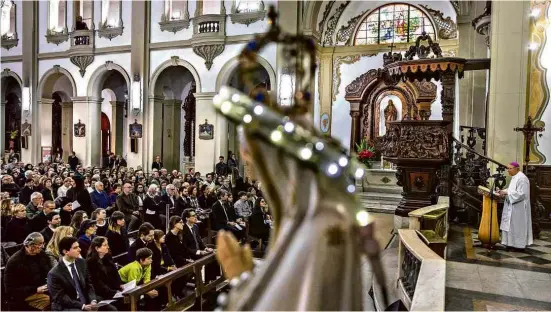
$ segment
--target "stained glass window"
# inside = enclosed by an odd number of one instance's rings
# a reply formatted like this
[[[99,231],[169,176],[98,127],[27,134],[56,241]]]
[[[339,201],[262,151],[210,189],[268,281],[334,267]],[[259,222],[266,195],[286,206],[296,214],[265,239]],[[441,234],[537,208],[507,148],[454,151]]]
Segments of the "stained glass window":
[[[435,39],[435,29],[431,21],[425,13],[413,6],[406,4],[391,4],[380,7],[369,14],[361,23],[355,36],[354,45],[380,44],[391,43],[399,43],[414,42],[419,35],[424,31],[429,35]]]

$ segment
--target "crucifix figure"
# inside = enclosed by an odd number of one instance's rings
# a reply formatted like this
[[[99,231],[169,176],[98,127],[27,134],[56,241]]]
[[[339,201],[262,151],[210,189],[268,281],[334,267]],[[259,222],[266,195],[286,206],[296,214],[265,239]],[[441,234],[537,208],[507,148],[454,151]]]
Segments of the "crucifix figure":
[[[529,115],[526,124],[521,128],[518,127],[514,128],[514,131],[523,133],[525,140],[525,165],[529,165],[528,164],[530,160],[530,148],[531,142],[535,133],[537,132],[541,132],[545,131],[545,128],[541,127],[535,127],[532,121],[532,117],[530,116]]]

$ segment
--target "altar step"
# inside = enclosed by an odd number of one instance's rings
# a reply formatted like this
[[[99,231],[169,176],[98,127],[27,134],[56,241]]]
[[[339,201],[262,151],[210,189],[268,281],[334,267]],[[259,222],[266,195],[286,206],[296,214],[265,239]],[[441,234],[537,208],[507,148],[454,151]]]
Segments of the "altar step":
[[[401,188],[396,189],[387,187],[383,189],[373,187],[369,187],[366,192],[358,192],[358,199],[361,204],[366,210],[370,212],[374,212],[394,214],[395,210],[397,207],[402,197],[401,194]]]

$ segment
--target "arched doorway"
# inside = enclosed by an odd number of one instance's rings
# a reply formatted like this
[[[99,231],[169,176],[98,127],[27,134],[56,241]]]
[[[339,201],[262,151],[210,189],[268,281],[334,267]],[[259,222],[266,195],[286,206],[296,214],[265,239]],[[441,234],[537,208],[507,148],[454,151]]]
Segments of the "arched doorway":
[[[5,127],[4,142],[7,142],[5,148],[8,152],[11,150],[20,155],[21,151],[21,102],[18,93],[20,94],[20,89],[17,81],[13,78],[9,78],[5,80],[10,86],[5,97],[5,110],[4,121]]]
[[[63,156],[62,137],[62,97],[57,93],[53,93],[52,97],[54,101],[52,105],[52,155],[57,155],[58,153]]]
[[[39,117],[39,126],[33,134],[37,134],[41,149],[38,153],[49,150],[52,156],[58,153],[62,154],[65,162],[72,150],[72,145],[73,141],[72,136],[73,119],[72,98],[76,96],[76,85],[72,77],[68,71],[58,66],[56,66],[45,73],[39,84],[37,93],[39,101],[38,111]],[[44,153],[39,159],[43,159]]]
[[[110,131],[110,122],[108,116],[104,113],[102,111],[101,116],[101,129],[102,145],[101,143],[102,149],[102,155],[107,155],[109,151],[110,151],[112,150],[111,146]]]
[[[225,85],[227,85],[240,91],[254,98],[260,93],[264,95],[264,98],[268,99],[272,89],[272,83],[270,77],[270,75],[264,66],[259,65],[251,75],[253,88],[247,88],[239,78],[239,70],[236,66],[232,71]],[[238,155],[240,147],[236,123],[228,123],[228,153],[226,160],[230,158],[232,153]],[[240,176],[243,176],[252,178],[255,175],[249,170],[251,166],[247,166],[248,170],[245,172],[245,164],[237,159]]]
[[[128,87],[125,78],[119,71],[111,70],[105,74],[105,79],[101,87],[101,95],[102,99],[101,110],[102,115],[101,119],[102,141],[101,145],[102,153],[102,160],[108,152],[113,153],[124,158],[128,150],[125,144],[125,129],[127,128],[128,108]],[[109,139],[104,138],[104,130],[109,129]],[[108,146],[107,150],[104,146]]]
[[[153,144],[153,155],[160,155],[163,162],[164,167],[170,170],[184,170],[188,164],[191,166],[195,152],[196,107],[194,94],[197,88],[196,82],[192,73],[185,66],[171,66],[166,68],[159,74],[154,86],[155,94],[155,98],[153,110],[153,120],[154,120],[152,136]]]

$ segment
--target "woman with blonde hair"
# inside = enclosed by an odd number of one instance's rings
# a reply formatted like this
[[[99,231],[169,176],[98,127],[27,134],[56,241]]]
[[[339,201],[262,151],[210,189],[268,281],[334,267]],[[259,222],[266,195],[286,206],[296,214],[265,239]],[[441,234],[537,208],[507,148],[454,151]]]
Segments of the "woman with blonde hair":
[[[59,226],[54,230],[53,235],[51,239],[46,248],[46,253],[50,259],[50,263],[54,266],[57,264],[61,255],[58,246],[60,241],[65,237],[70,237],[74,235],[74,229],[70,226]]]

